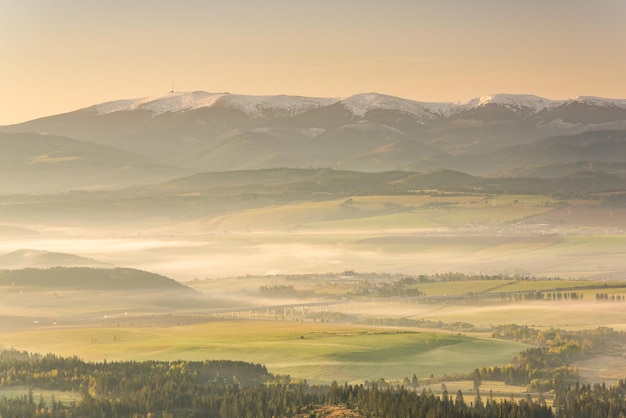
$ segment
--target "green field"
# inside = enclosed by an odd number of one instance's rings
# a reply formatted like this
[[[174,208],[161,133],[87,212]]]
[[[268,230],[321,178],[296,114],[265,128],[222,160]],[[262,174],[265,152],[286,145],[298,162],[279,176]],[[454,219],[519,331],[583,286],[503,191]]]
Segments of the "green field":
[[[416,228],[448,227],[472,223],[496,224],[536,215],[549,211],[550,207],[544,204],[551,200],[543,196],[531,195],[527,196],[505,195],[496,197],[478,196],[442,196],[432,197],[427,195],[401,196],[363,196],[353,197],[348,205],[346,199],[317,202],[304,202],[236,212],[205,220],[203,225],[212,229],[231,230],[251,229],[302,228],[309,231],[378,229],[393,228],[407,229]]]
[[[37,403],[42,399],[49,405],[54,397],[55,402],[62,402],[67,405],[71,404],[73,402],[77,402],[81,400],[81,396],[79,393],[60,391],[37,389],[32,392],[34,402]],[[25,387],[15,387],[13,388],[0,388],[0,397],[13,398],[28,396],[29,388]]]
[[[528,393],[525,387],[507,385],[503,382],[485,381],[480,387],[480,395],[483,402],[490,398],[497,401],[514,399],[519,401],[521,399],[527,399]],[[443,383],[444,384],[450,398],[455,399],[459,389],[463,394],[465,402],[473,401],[477,394],[473,389],[473,381],[462,380],[460,381],[447,381]],[[432,384],[424,385],[421,389],[433,392],[442,396],[442,383]],[[548,405],[552,405],[553,394],[544,394],[544,399]]]
[[[380,379],[397,380],[414,375],[421,377],[471,371],[476,367],[507,363],[515,355],[527,347],[521,343],[456,335],[315,323],[272,321],[235,321],[210,322],[192,326],[135,328],[53,328],[0,335],[5,345],[34,352],[52,352],[67,356],[76,355],[88,360],[100,361],[160,359],[164,360],[187,359],[191,360],[222,359],[241,360],[266,365],[271,373],[286,374],[313,382],[328,383],[332,380],[354,382]]]

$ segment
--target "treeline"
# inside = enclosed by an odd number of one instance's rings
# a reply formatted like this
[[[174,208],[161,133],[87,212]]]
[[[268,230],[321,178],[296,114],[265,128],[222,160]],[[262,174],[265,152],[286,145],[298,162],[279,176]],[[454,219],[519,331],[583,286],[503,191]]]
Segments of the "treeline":
[[[367,280],[363,280],[358,283],[355,290],[349,294],[356,296],[393,297],[414,297],[425,296],[425,293],[417,288],[418,280],[412,277],[405,277],[396,281],[390,282],[384,282]]]
[[[595,295],[595,299],[598,300],[615,302],[613,301],[622,302],[626,301],[626,297],[622,295],[616,295],[604,293],[596,293]]]
[[[463,322],[459,322],[447,323],[440,320],[419,319],[401,318],[391,318],[387,317],[375,318],[365,318],[360,320],[355,317],[351,317],[353,322],[366,325],[379,326],[410,327],[447,330],[451,331],[470,332],[480,331],[474,324]]]
[[[621,354],[623,347],[626,343],[626,333],[602,326],[593,330],[568,330],[554,329],[540,330],[512,324],[494,327],[492,337],[510,339],[539,346],[527,350],[512,360],[510,364],[505,366],[484,368],[480,369],[480,374],[483,379],[502,381],[508,384],[519,385],[526,385],[529,391],[541,393],[575,383],[579,377],[577,368],[571,366],[574,362],[600,354]]]
[[[522,280],[526,281],[535,280],[540,280],[544,281],[549,280],[559,280],[558,276],[552,279],[543,278],[539,279],[532,276],[527,276],[516,274],[512,275],[504,273],[490,275],[486,274],[469,274],[457,272],[447,272],[445,273],[438,273],[430,275],[426,275],[424,274],[417,276],[417,280],[422,283],[439,282],[471,281],[472,280],[478,281],[489,280]]]
[[[526,418],[554,418],[553,410],[544,403],[528,400],[512,401],[496,401],[490,397],[484,402],[479,395],[469,402],[464,399],[463,393],[459,390],[454,397],[450,396],[445,391],[441,397],[429,391],[423,390],[419,392],[401,387],[379,389],[376,384],[370,387],[346,385],[341,386],[333,382],[328,393],[328,403],[344,405],[348,409],[360,411],[362,417],[402,417],[419,418],[423,417],[444,418],[460,418],[464,417],[473,418],[509,417]]]
[[[583,385],[577,384],[573,386],[557,388],[553,403],[555,417],[559,418],[572,417],[576,418],[581,417],[598,418],[602,417],[611,418],[624,418],[626,415],[626,380],[621,379],[615,385],[607,387],[605,384]]]
[[[2,397],[0,401],[0,416],[28,418],[35,417],[61,418],[80,417],[106,418],[127,417],[145,418],[246,417],[264,418],[277,417],[315,417],[320,407],[333,407],[350,412],[350,416],[385,417],[493,418],[498,417],[537,418],[601,418],[623,418],[626,413],[626,381],[620,381],[616,386],[568,384],[564,379],[556,388],[553,410],[542,401],[482,399],[478,389],[473,399],[466,401],[459,390],[453,397],[444,390],[441,396],[425,390],[420,392],[411,387],[367,385],[340,385],[334,382],[329,386],[311,386],[305,382],[269,374],[264,366],[230,361],[189,362],[185,361],[165,362],[152,361],[140,362],[86,363],[75,357],[62,358],[49,354],[43,356],[14,351],[0,352],[0,372],[3,378],[2,387],[29,386],[28,394],[12,398]],[[36,398],[34,390],[44,388],[60,390],[70,390],[80,394],[79,399],[67,404],[50,399]],[[520,367],[540,360],[541,349],[528,352]],[[476,371],[479,380],[484,371]],[[498,373],[496,369],[484,373]]]
[[[383,297],[423,297],[427,294],[418,288],[418,284],[441,282],[481,281],[487,280],[502,281],[528,281],[539,280],[544,281],[550,279],[538,279],[534,277],[503,274],[491,275],[476,275],[453,272],[430,275],[420,275],[416,277],[407,276],[384,281],[373,278],[360,280],[349,295],[356,296]],[[475,303],[489,301],[512,302],[537,301],[583,301],[584,293],[579,291],[583,288],[589,290],[593,289],[620,288],[626,287],[623,283],[616,283],[611,285],[603,284],[590,284],[583,286],[572,286],[572,290],[564,289],[557,289],[546,291],[540,290],[492,293],[487,292],[483,293],[470,292],[464,295],[438,296],[422,300],[425,302],[438,303],[444,300],[465,303]],[[595,301],[626,301],[626,296],[617,294],[595,293]],[[552,280],[559,280],[558,276]]]
[[[626,344],[626,333],[606,327],[600,327],[589,330],[568,330],[553,328],[540,330],[523,325],[512,324],[498,325],[492,325],[488,327],[477,327],[471,323],[461,322],[448,323],[438,320],[382,317],[378,318],[367,318],[359,320],[355,317],[351,317],[354,323],[377,326],[410,327],[436,329],[464,332],[490,332],[493,338],[505,339],[548,348],[555,350],[568,344],[576,345],[584,356],[603,353],[619,352]]]
[[[569,300],[576,301],[585,299],[583,293],[574,292],[550,291],[546,292],[540,291],[529,291],[531,292],[515,293],[501,293],[501,301],[537,301],[535,300],[544,301],[567,301]],[[626,296],[619,294],[597,293],[595,295],[595,300],[600,301],[622,302],[626,301]]]
[[[522,342],[538,345],[539,347],[531,348],[521,353],[506,366],[484,367],[478,371],[481,379],[499,381],[514,385],[526,385],[529,391],[542,393],[576,383],[579,379],[578,368],[570,366],[575,362],[599,354],[621,353],[623,347],[626,342],[626,336],[623,332],[604,327],[600,327],[594,330],[586,330],[574,331],[554,329],[542,330],[533,329],[526,326],[508,325],[496,327],[492,336],[502,338],[512,339]]]
[[[492,336],[496,338],[511,339],[520,342],[531,344],[548,348],[552,350],[556,350],[569,344],[579,347],[581,354],[585,356],[594,354],[621,353],[626,343],[626,333],[623,331],[618,331],[608,327],[599,327],[595,329],[573,330],[568,330],[552,328],[541,330],[522,325],[510,324],[506,325],[492,326]]]
[[[298,290],[292,285],[266,285],[259,288],[260,295],[267,297],[303,297],[312,296],[314,292],[302,290]]]
[[[564,300],[566,301],[570,300],[575,301],[584,299],[583,293],[573,292],[551,291],[546,292],[540,291],[530,291],[528,292],[510,293],[502,292],[500,295],[502,301],[513,301],[517,302],[522,301],[560,301]]]
[[[514,324],[491,326],[491,334],[493,338],[507,339],[537,346],[521,353],[508,364],[501,366],[483,367],[468,374],[443,375],[435,381],[460,380],[475,380],[476,376],[483,380],[498,381],[517,386],[527,386],[529,391],[542,393],[555,389],[561,385],[575,383],[579,377],[577,368],[569,365],[576,361],[600,354],[621,354],[626,343],[626,333],[602,326],[593,330],[564,330],[551,328],[546,330],[540,330]],[[428,320],[417,320],[405,318],[368,318],[361,322],[368,325],[431,328],[463,332],[477,332],[486,330],[477,328],[472,324],[460,322],[450,323]]]
[[[174,380],[182,385],[186,380],[225,383],[251,383],[266,382],[274,379],[265,366],[237,361],[222,360],[202,361],[182,361],[166,362],[162,361],[124,362],[111,362],[97,363],[85,362],[76,356],[65,358],[50,354],[42,355],[10,350],[0,352],[0,386],[5,387],[25,386],[66,391],[74,391],[98,396],[115,391],[132,391],[142,384],[147,376],[156,379]]]
[[[483,380],[500,381],[510,385],[526,386],[529,391],[541,394],[556,388],[576,383],[580,377],[577,368],[570,366],[569,362],[577,353],[570,353],[565,350],[556,352],[541,348],[531,348],[518,355],[510,364],[503,366],[484,367],[464,377],[481,383]]]

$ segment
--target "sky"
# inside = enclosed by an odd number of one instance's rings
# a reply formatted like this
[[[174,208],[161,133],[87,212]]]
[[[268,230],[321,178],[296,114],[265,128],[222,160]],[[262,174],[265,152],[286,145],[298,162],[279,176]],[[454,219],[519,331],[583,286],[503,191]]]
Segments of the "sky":
[[[165,95],[169,90],[221,92],[256,95],[282,94],[321,97],[346,97],[357,93],[376,92],[421,101],[437,102],[460,101],[496,93],[533,94],[552,99],[565,99],[583,95],[626,99],[626,0],[175,0],[0,0],[0,126],[65,112],[112,100]]]

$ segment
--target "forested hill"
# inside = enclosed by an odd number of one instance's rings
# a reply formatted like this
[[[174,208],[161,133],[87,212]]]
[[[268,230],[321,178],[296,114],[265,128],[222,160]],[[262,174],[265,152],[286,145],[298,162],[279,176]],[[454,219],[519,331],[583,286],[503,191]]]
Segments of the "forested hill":
[[[51,267],[53,268],[41,269],[29,268],[17,270],[0,270],[0,285],[24,287],[34,287],[48,289],[112,290],[133,290],[142,289],[165,290],[165,289],[192,290],[176,281],[161,275],[135,269],[123,268],[106,269],[102,268],[72,267]]]
[[[577,385],[556,389],[554,406],[530,400],[496,400],[476,392],[474,399],[465,399],[460,389],[456,394],[443,393],[440,397],[430,391],[399,387],[380,388],[375,385],[340,385],[334,382],[329,386],[310,386],[306,382],[269,374],[264,366],[230,361],[205,361],[86,363],[76,357],[64,359],[50,354],[43,356],[14,351],[0,352],[0,388],[29,388],[28,395],[13,398],[1,397],[0,402],[0,416],[65,418],[78,416],[104,418],[137,416],[159,418],[182,417],[253,417],[258,418],[283,417],[394,417],[486,418],[505,417],[528,418],[621,418],[626,411],[626,381],[622,380],[613,386],[597,385]],[[78,400],[69,404],[35,397],[40,389],[74,392]]]

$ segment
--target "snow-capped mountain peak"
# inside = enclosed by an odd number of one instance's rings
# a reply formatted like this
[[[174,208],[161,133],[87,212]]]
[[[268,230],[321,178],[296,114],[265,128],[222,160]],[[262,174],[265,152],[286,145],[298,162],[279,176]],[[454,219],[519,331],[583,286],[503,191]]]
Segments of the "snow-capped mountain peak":
[[[269,111],[281,116],[291,116],[315,108],[335,103],[339,99],[323,98],[314,98],[282,95],[274,96],[259,96],[237,95],[226,93],[209,93],[201,91],[191,92],[173,92],[161,97],[146,97],[142,98],[112,101],[89,107],[85,109],[101,115],[121,111],[146,110],[156,116],[164,113],[185,111],[214,106],[226,107],[241,111],[252,117],[262,117]]]
[[[592,96],[578,96],[571,100],[578,103],[582,103],[594,106],[605,107],[615,107],[619,108],[626,109],[626,99],[614,99],[604,98]]]
[[[339,99],[331,98],[317,98],[285,95],[269,96],[229,95],[228,94],[220,98],[218,105],[239,110],[251,117],[263,117],[267,111],[272,112],[277,116],[293,116],[300,113],[317,108],[333,104]]]
[[[224,93],[210,93],[202,91],[193,92],[172,92],[163,96],[120,100],[103,103],[82,109],[100,115],[123,111],[144,110],[155,116],[169,112],[179,112],[215,106],[238,110],[255,119],[273,116],[284,117],[293,116],[314,109],[340,103],[358,117],[363,117],[372,110],[388,110],[402,112],[413,116],[420,124],[426,124],[435,119],[450,116],[468,110],[480,108],[489,105],[503,106],[514,112],[527,116],[532,115],[570,103],[584,103],[592,106],[626,108],[626,99],[608,99],[590,96],[581,96],[566,100],[553,100],[526,94],[498,94],[483,96],[460,102],[423,102],[376,93],[364,93],[342,98],[322,98],[282,95],[255,96]]]
[[[188,110],[212,105],[225,93],[210,93],[202,92],[182,93],[175,92],[159,97],[146,97],[134,99],[118,100],[95,105],[84,110],[93,111],[99,114],[106,114],[121,111],[146,110],[154,114],[159,114],[184,110]]]
[[[524,113],[538,113],[544,110],[559,106],[563,104],[563,101],[551,100],[533,95],[519,94],[495,94],[472,99],[462,104],[468,108],[475,108],[482,107],[489,104],[494,104],[504,106],[515,111],[520,111]]]
[[[400,111],[412,115],[425,122],[439,116],[444,116],[448,115],[456,110],[457,105],[453,103],[438,103],[422,102],[376,93],[364,93],[351,96],[342,100],[341,103],[351,111],[355,116],[363,116],[370,111],[379,109]]]

